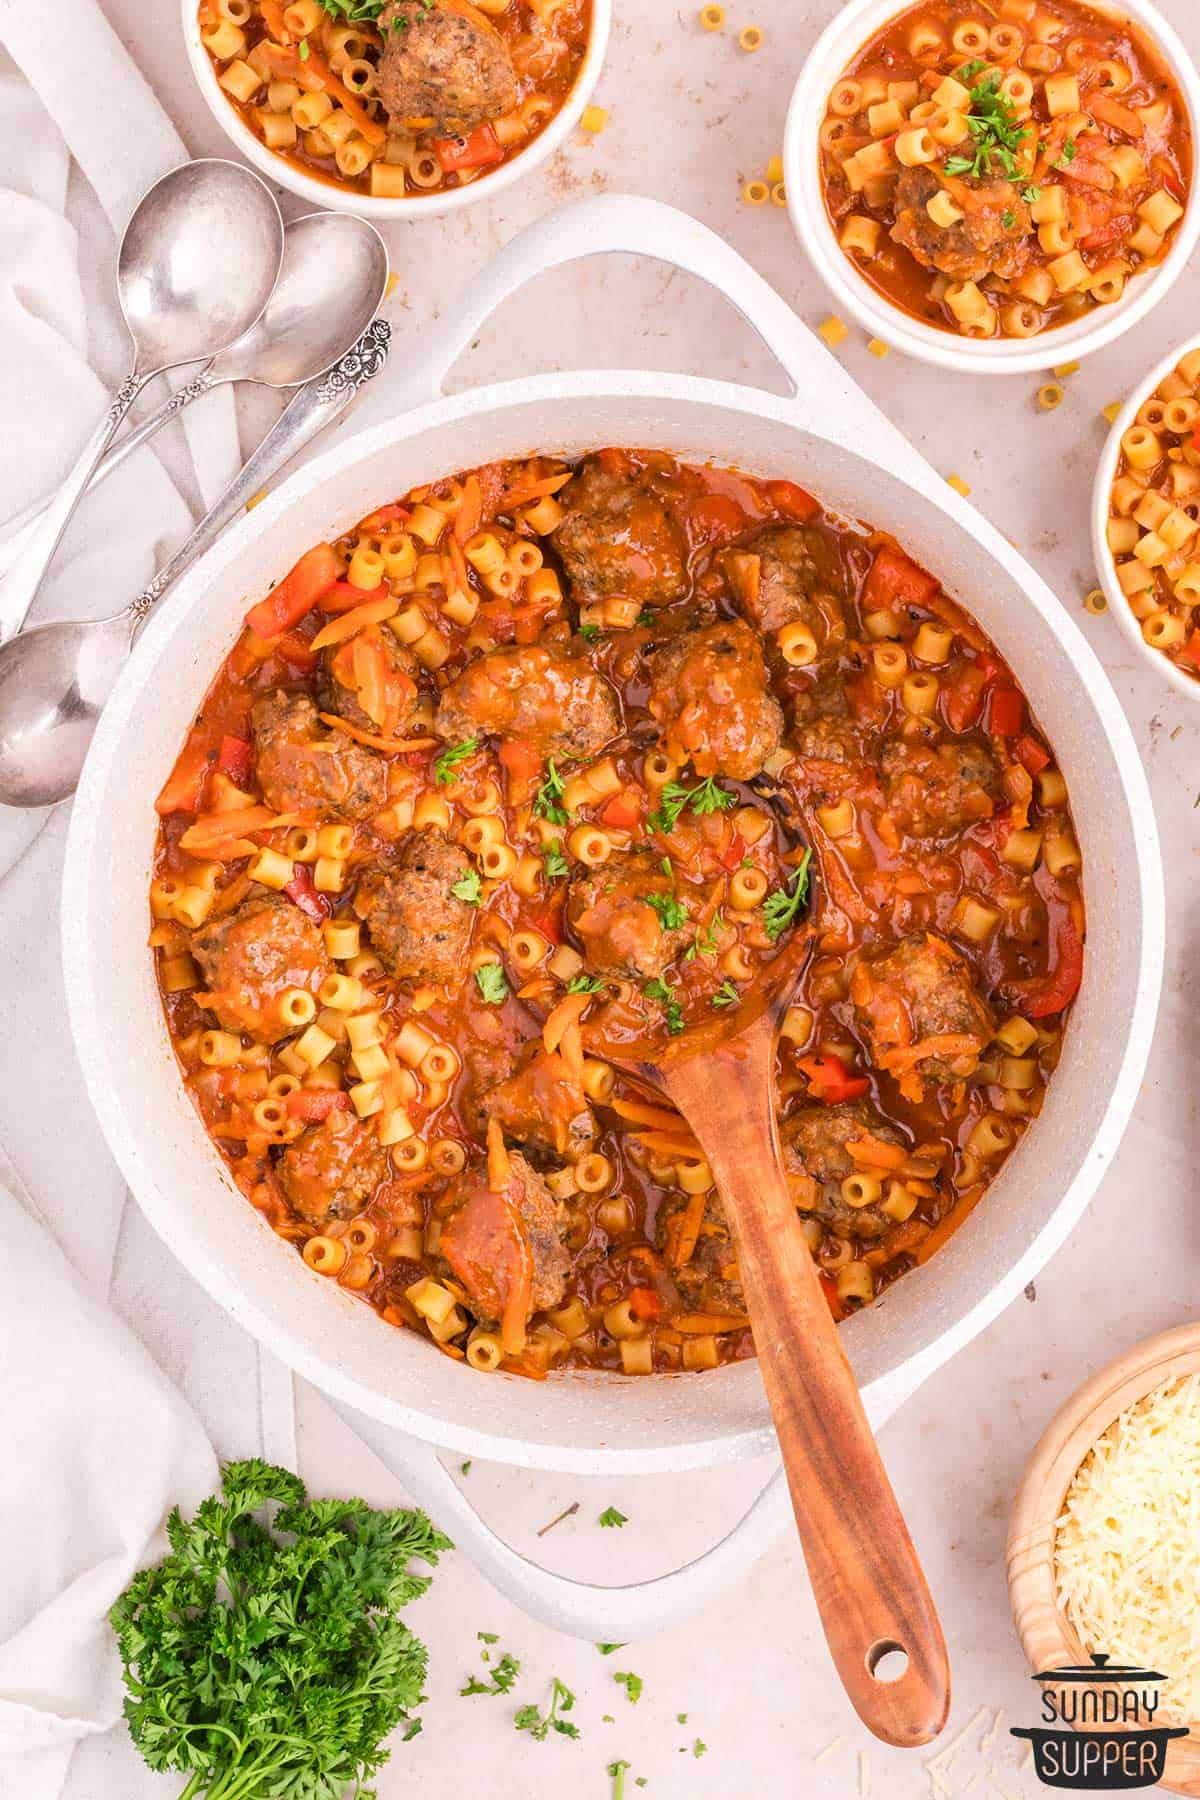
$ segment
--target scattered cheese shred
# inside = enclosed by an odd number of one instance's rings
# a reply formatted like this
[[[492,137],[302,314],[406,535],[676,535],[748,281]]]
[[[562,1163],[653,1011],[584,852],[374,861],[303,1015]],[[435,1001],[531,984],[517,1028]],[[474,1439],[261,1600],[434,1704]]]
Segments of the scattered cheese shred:
[[[1055,1574],[1058,1599],[1086,1652],[1107,1652],[1116,1661],[1164,1671],[1169,1677],[1162,1690],[1161,1711],[1168,1721],[1187,1724],[1200,1717],[1200,1643],[1194,1627],[1200,1599],[1200,1372],[1157,1388],[1124,1412],[1101,1436],[1073,1479],[1056,1527]]]
[[[1116,420],[1123,409],[1124,402],[1119,400],[1108,404],[1102,410],[1102,416],[1106,419],[1110,426],[1115,424]]]
[[[970,485],[960,476],[955,473],[946,478],[947,484],[963,498],[969,498],[972,491]]]
[[[818,328],[818,334],[830,349],[835,349],[845,341],[849,334],[849,327],[838,317],[834,315],[824,321]]]
[[[1077,359],[1054,367],[1053,373],[1057,379],[1064,379],[1077,372],[1081,365]]]
[[[773,185],[780,183],[784,180],[784,167],[781,155],[776,154],[770,158],[766,173],[766,180]]]
[[[867,348],[870,354],[879,359],[885,358],[890,352],[891,346],[884,341],[873,337],[868,341]]]
[[[584,110],[580,119],[580,124],[582,129],[591,133],[600,133],[606,128],[609,118],[609,109],[590,104]]]

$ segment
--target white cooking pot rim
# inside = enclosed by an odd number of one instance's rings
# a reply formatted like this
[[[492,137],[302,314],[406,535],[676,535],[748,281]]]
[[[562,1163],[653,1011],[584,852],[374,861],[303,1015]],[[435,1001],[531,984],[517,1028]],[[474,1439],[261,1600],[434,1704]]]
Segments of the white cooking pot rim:
[[[1132,278],[1117,304],[1092,309],[1077,322],[1049,330],[1032,339],[971,339],[922,323],[892,303],[867,281],[838,243],[824,204],[817,139],[828,93],[854,56],[886,23],[910,9],[901,0],[847,0],[835,12],[805,60],[792,94],[786,121],[783,158],[788,209],[796,235],[824,283],[862,326],[886,343],[925,362],[973,375],[1039,372],[1096,353],[1132,329],[1162,300],[1183,272],[1200,238],[1200,172],[1194,167],[1185,210],[1169,254],[1151,270]],[[1150,0],[1088,0],[1094,10],[1131,18],[1154,42],[1174,76],[1187,108],[1194,154],[1200,139],[1200,73],[1176,30]]]
[[[434,427],[545,400],[656,400],[666,407],[708,405],[758,418],[769,416],[801,435],[789,402],[741,385],[671,375],[604,370],[506,382],[428,403],[333,447],[305,467],[227,533],[149,622],[97,732],[71,821],[64,900],[64,953],[71,1020],[94,1107],[125,1176],[161,1235],[233,1316],[319,1386],[403,1431],[453,1450],[531,1466],[660,1471],[664,1450],[587,1445],[575,1465],[560,1447],[494,1434],[486,1424],[486,1385],[480,1386],[481,1420],[466,1427],[377,1393],[251,1303],[232,1268],[206,1255],[146,1171],[119,1092],[101,1075],[100,1041],[113,1022],[102,1019],[94,1003],[87,886],[79,873],[94,865],[104,822],[96,803],[158,650],[202,594],[302,492],[316,492],[340,470]],[[1131,1111],[1152,1031],[1162,962],[1162,892],[1148,788],[1124,716],[1085,639],[1048,593],[1027,596],[1093,677],[1087,685],[1122,765],[1126,804],[1139,825],[1142,848],[1138,871],[1144,915],[1137,1000],[1128,1028],[1127,1050],[1102,1123],[1106,1163]],[[1015,1263],[948,1327],[931,1319],[920,1347],[904,1362],[912,1384],[962,1346],[1027,1283],[1072,1229],[1095,1187],[1097,1173],[1085,1164],[1078,1169],[1048,1220]],[[670,1444],[668,1466],[681,1469],[758,1454],[772,1447],[770,1427],[759,1425]],[[619,1376],[573,1376],[572,1381],[621,1381]],[[956,511],[955,498],[936,495],[943,511]],[[976,520],[976,535],[983,534],[1001,542]]]

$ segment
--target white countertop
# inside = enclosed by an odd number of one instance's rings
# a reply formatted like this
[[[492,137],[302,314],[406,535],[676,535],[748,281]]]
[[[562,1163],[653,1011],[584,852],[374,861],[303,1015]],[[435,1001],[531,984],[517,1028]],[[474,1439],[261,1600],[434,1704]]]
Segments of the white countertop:
[[[1099,412],[1195,325],[1196,266],[1138,332],[1084,366],[1056,414],[1036,410],[1037,377],[984,380],[944,375],[895,356],[877,362],[857,328],[839,353],[849,370],[943,472],[963,475],[977,504],[1029,557],[1083,624],[1126,705],[1150,774],[1166,854],[1170,930],[1163,1016],[1137,1114],[1115,1166],[1080,1228],[1030,1292],[912,1400],[881,1434],[884,1453],[940,1608],[953,1664],[956,1697],[944,1745],[969,1726],[943,1791],[1010,1798],[1043,1794],[1007,1727],[1033,1721],[1032,1691],[1008,1612],[1002,1557],[1008,1506],[1027,1454],[1055,1407],[1086,1375],[1136,1339],[1194,1316],[1196,1105],[1189,1084],[1195,906],[1200,711],[1135,662],[1112,619],[1086,617],[1079,602],[1092,584],[1087,498],[1105,427]],[[795,1541],[785,1540],[766,1556],[744,1588],[686,1626],[610,1658],[534,1624],[494,1593],[461,1556],[450,1556],[411,1621],[432,1650],[425,1730],[379,1778],[380,1799],[458,1800],[465,1783],[484,1795],[556,1800],[567,1784],[583,1798],[610,1794],[606,1765],[619,1756],[633,1763],[626,1794],[724,1800],[770,1787],[790,1795],[911,1798],[935,1792],[923,1755],[888,1751],[857,1726],[827,1660]],[[388,307],[396,331],[392,358],[419,357],[424,322],[513,231],[569,196],[605,189],[653,193],[691,211],[724,234],[814,326],[833,309],[795,244],[785,210],[744,206],[739,189],[779,148],[791,79],[833,0],[752,6],[729,0],[725,31],[703,34],[693,6],[619,0],[609,61],[595,98],[612,111],[606,132],[579,139],[521,189],[449,219],[387,231],[400,288]],[[455,374],[455,384],[547,367],[624,366],[691,371],[778,386],[769,358],[741,322],[692,279],[606,258],[546,276],[493,320]],[[594,1482],[474,1464],[468,1490],[512,1544],[565,1571],[603,1581],[652,1571],[668,1534],[673,1556],[697,1550],[750,1498],[769,1465],[677,1478]],[[227,147],[190,82],[171,0],[150,32],[141,0],[107,0],[106,10],[195,154],[226,154]],[[299,1389],[300,1470],[315,1492],[361,1492],[374,1503],[397,1504],[398,1486],[308,1388]],[[138,1799],[175,1790],[139,1768],[120,1732],[81,1753],[71,1794]],[[581,1741],[529,1742],[511,1727],[515,1701],[543,1700],[555,1674],[576,1691]],[[514,1699],[457,1697],[478,1656],[478,1630],[494,1631],[524,1666]],[[1193,0],[1159,0],[1194,54],[1200,55],[1200,16]],[[612,1681],[613,1667],[642,1675],[645,1693],[635,1707]],[[758,55],[738,51],[736,29],[753,20],[767,29]],[[622,1531],[599,1529],[596,1515],[613,1503],[630,1517]],[[580,1510],[539,1541],[535,1531],[576,1500]],[[212,1415],[206,1419],[224,1454],[239,1450]],[[271,414],[261,401],[246,411],[249,432]]]

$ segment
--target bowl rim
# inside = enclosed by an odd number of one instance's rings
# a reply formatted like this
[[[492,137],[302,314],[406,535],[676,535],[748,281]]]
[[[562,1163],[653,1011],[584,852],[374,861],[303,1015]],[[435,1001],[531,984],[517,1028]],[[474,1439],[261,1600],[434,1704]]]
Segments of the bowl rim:
[[[193,77],[211,115],[238,152],[272,182],[321,209],[352,212],[375,223],[417,220],[458,211],[504,191],[559,150],[579,121],[600,79],[609,40],[613,0],[590,0],[591,18],[585,53],[573,85],[556,114],[539,134],[485,177],[462,187],[393,199],[380,198],[310,176],[267,147],[244,123],[239,112],[219,87],[214,64],[202,42],[196,0],[180,0],[184,43]]]
[[[895,0],[847,0],[822,32],[801,67],[788,108],[783,153],[787,206],[794,230],[813,266],[837,299],[875,336],[919,360],[973,374],[1012,374],[1042,371],[1092,354],[1117,340],[1142,320],[1167,293],[1184,270],[1200,237],[1200,170],[1194,169],[1184,212],[1168,255],[1143,276],[1134,278],[1122,299],[1113,306],[1096,308],[1075,323],[1045,331],[1033,339],[972,339],[923,324],[886,299],[869,283],[838,245],[825,208],[816,141],[827,91],[847,66],[846,39],[860,46],[890,20],[911,9]],[[1150,0],[1086,0],[1093,11],[1128,17],[1153,39],[1178,84],[1188,112],[1193,147],[1200,139],[1200,71],[1175,29]]]
[[[1098,1440],[1122,1413],[1157,1388],[1190,1373],[1200,1373],[1200,1322],[1158,1332],[1115,1357],[1074,1391],[1059,1407],[1029,1456],[1012,1504],[1005,1554],[1009,1599],[1016,1631],[1031,1671],[1084,1661],[1085,1651],[1058,1605],[1054,1577],[1054,1532],[1071,1480]],[[1200,1721],[1193,1722],[1187,1733],[1169,1746],[1163,1785],[1195,1777],[1200,1768]]]
[[[1092,488],[1091,521],[1092,548],[1098,580],[1123,633],[1161,678],[1194,703],[1200,700],[1200,677],[1189,677],[1166,656],[1147,644],[1116,575],[1116,562],[1106,540],[1110,492],[1115,479],[1122,438],[1135,421],[1137,413],[1185,354],[1200,349],[1200,332],[1187,337],[1163,357],[1134,388],[1114,420],[1100,456]]]

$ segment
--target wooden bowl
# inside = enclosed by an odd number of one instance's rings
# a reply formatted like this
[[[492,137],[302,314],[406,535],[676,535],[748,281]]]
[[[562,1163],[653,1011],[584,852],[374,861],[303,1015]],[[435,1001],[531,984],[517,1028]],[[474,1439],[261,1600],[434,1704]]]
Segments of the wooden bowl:
[[[1200,1325],[1187,1325],[1158,1335],[1117,1358],[1063,1404],[1037,1444],[1025,1472],[1011,1515],[1006,1556],[1011,1609],[1022,1645],[1033,1672],[1087,1662],[1086,1652],[1057,1604],[1053,1559],[1055,1527],[1074,1475],[1098,1439],[1121,1413],[1155,1388],[1200,1370]],[[1200,1722],[1196,1722],[1189,1733],[1168,1745],[1162,1788],[1200,1800]]]

